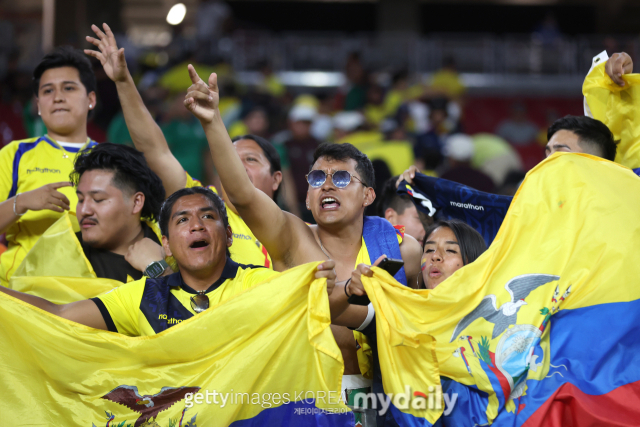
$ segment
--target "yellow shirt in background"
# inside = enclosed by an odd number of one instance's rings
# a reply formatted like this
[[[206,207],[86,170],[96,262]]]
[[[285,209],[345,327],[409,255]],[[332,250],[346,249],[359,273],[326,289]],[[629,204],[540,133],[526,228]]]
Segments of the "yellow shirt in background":
[[[12,142],[0,150],[0,201],[4,201],[18,194],[37,189],[45,185],[58,182],[69,181],[69,175],[73,170],[74,162],[78,152],[96,145],[96,142],[88,140],[81,149],[63,148],[46,136]],[[28,211],[13,225],[7,229],[6,233],[8,248],[0,257],[0,285],[8,286],[9,280],[28,252],[44,232],[60,218],[62,214],[51,210],[44,209],[39,211]],[[70,214],[74,216],[77,203],[77,196],[73,187],[65,187],[58,189],[70,200]]]

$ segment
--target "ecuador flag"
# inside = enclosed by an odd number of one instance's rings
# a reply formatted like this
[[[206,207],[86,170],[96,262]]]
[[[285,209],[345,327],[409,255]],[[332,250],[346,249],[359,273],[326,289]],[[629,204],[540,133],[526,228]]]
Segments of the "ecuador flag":
[[[389,394],[402,392],[404,384],[412,384],[412,398],[418,398],[415,392],[433,388],[433,382],[403,383],[397,374],[397,365],[412,365],[419,375],[433,370],[433,354],[424,351],[420,359],[414,349],[435,339],[435,356],[444,395],[444,415],[438,422],[444,425],[467,426],[494,424],[500,426],[581,426],[592,425],[625,426],[637,425],[640,414],[640,342],[638,331],[640,320],[640,263],[636,254],[640,241],[640,179],[629,170],[615,163],[584,154],[557,153],[531,170],[520,188],[492,245],[477,261],[462,268],[432,291],[403,290],[377,270],[373,279],[364,278],[364,285],[375,307],[379,346],[384,345],[394,358],[380,360],[385,392]],[[404,425],[417,425],[419,418],[411,409],[400,409],[398,420],[410,420]],[[434,420],[424,416],[425,424]]]
[[[614,83],[605,72],[606,60],[591,69],[585,80],[583,86],[583,94],[594,118],[603,122],[612,132],[616,141],[620,140],[615,161],[639,172],[640,162],[640,74],[631,74],[622,76],[626,86],[621,87]]]
[[[325,280],[314,280],[316,264],[308,264],[289,270],[155,336],[132,338],[109,332],[96,330],[56,317],[0,292],[0,391],[0,425],[23,426],[30,425],[91,426],[239,426],[342,426],[353,425],[353,415],[340,401],[340,387],[343,365],[341,354],[330,330],[330,315]]]

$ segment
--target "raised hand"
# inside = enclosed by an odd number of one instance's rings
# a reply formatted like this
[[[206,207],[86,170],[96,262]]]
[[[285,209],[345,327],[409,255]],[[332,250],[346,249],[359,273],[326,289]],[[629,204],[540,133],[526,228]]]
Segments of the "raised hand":
[[[184,103],[185,107],[197,118],[203,123],[211,123],[216,116],[219,115],[218,107],[219,103],[219,92],[217,82],[217,75],[213,72],[209,77],[209,84],[200,78],[193,66],[189,63],[188,67],[189,75],[193,84],[188,88]]]
[[[71,186],[71,182],[59,182],[46,185],[34,190],[28,192],[22,193],[17,196],[16,207],[16,212],[21,215],[25,213],[29,210],[38,211],[46,209],[58,212],[62,212],[70,209],[70,201],[66,196],[57,190],[58,188]]]
[[[406,180],[409,184],[413,184],[413,179],[415,176],[416,172],[419,172],[418,168],[414,165],[412,165],[400,175],[396,182],[396,187],[399,187],[400,183],[404,180]]]
[[[625,74],[629,74],[633,72],[633,62],[630,56],[624,52],[619,53],[615,53],[610,57],[605,66],[605,70],[607,74],[613,81],[613,82],[622,87],[626,86],[625,85],[625,81],[621,78]]]
[[[85,37],[87,41],[98,47],[99,51],[87,49],[83,50],[86,54],[98,59],[102,65],[108,77],[115,82],[125,82],[129,74],[128,71],[123,48],[118,49],[115,38],[109,26],[105,22],[103,25],[104,33],[95,24],[91,27],[98,39],[89,36]]]

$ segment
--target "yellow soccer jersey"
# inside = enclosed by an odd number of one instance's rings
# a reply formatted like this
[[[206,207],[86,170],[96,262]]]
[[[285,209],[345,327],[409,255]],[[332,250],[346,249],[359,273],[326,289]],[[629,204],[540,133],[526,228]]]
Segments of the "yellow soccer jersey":
[[[100,309],[109,330],[130,336],[149,336],[163,331],[197,314],[191,307],[190,300],[197,292],[185,284],[179,272],[155,279],[146,278],[125,284],[107,293],[92,299]],[[238,264],[228,258],[220,279],[211,285],[206,293],[209,299],[209,307],[213,307],[227,300],[241,292],[280,274],[266,268]]]
[[[229,224],[232,230],[233,236],[233,245],[229,248],[232,259],[237,262],[243,264],[262,266],[272,269],[272,261],[265,247],[260,243],[240,216],[227,207],[227,213]],[[187,182],[186,187],[189,188],[203,185],[199,181],[194,179],[187,173]],[[217,189],[212,186],[207,187],[218,194]]]
[[[51,183],[67,181],[72,170],[77,153],[98,144],[90,140],[80,149],[64,148],[46,136],[12,142],[0,150],[0,201],[4,201],[18,194],[36,189]],[[7,286],[10,278],[22,261],[27,253],[43,233],[63,215],[54,211],[45,209],[38,211],[29,211],[7,230],[8,250],[0,256],[0,285]],[[74,216],[77,203],[77,198],[74,187],[65,187],[58,189],[70,200],[70,213]]]

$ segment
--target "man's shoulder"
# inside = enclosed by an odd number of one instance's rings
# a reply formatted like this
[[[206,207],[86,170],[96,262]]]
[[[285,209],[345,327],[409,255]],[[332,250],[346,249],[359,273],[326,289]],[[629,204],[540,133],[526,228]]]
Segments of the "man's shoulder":
[[[143,276],[141,279],[132,281],[121,285],[105,292],[95,297],[102,300],[106,298],[109,299],[111,295],[119,295],[116,298],[126,295],[134,294],[138,292],[146,286],[146,282],[147,278]]]
[[[280,273],[264,266],[248,264],[240,264],[236,263],[238,268],[235,279],[239,279],[243,281],[249,281],[253,285],[263,281],[280,274]]]

